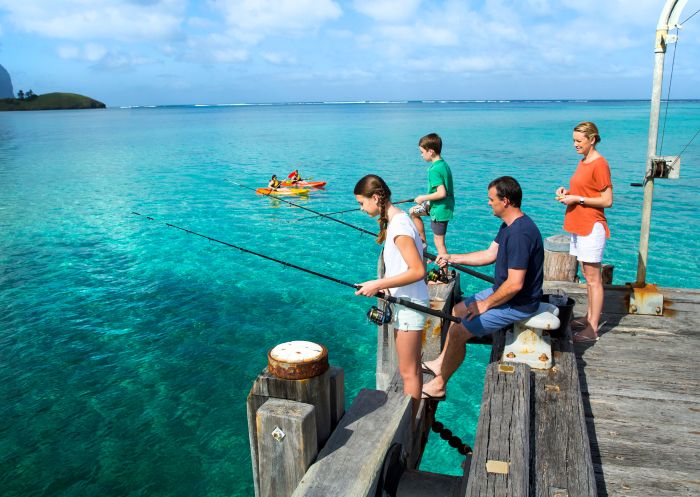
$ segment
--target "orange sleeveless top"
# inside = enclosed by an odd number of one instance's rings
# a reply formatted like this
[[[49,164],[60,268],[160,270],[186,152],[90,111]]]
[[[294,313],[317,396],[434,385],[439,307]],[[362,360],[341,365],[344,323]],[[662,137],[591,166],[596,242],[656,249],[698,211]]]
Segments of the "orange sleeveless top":
[[[601,192],[607,188],[612,188],[611,174],[608,162],[601,157],[589,163],[580,161],[576,170],[570,180],[569,194],[588,198],[601,196]],[[568,232],[583,236],[589,235],[592,231],[595,223],[599,222],[604,226],[607,239],[611,236],[603,208],[577,204],[567,205],[564,221],[564,230]]]

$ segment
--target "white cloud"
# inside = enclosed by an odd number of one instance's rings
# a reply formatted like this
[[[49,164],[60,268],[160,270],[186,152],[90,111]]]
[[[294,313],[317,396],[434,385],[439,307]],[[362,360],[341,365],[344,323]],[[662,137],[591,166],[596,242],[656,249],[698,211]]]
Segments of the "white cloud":
[[[492,57],[484,56],[474,56],[472,57],[463,57],[453,58],[446,60],[443,66],[446,72],[462,73],[469,72],[485,72],[499,67],[506,67],[510,66],[511,61],[502,59],[496,59]]]
[[[124,41],[166,39],[178,36],[186,5],[184,0],[158,0],[138,3],[115,0],[34,0],[30,1],[0,0],[0,9],[7,11],[7,19],[19,29],[28,32],[51,38],[74,40],[110,39]]]
[[[263,59],[272,64],[278,65],[283,64],[296,64],[296,58],[287,54],[276,52],[263,52],[261,55]]]
[[[107,53],[107,49],[100,45],[92,43],[87,43],[84,48],[84,53],[85,59],[89,61],[94,62],[101,60]]]
[[[223,14],[227,23],[236,37],[249,43],[256,43],[270,35],[286,36],[293,35],[303,35],[317,29],[328,21],[338,19],[342,13],[340,6],[333,0],[211,0],[211,4]]]
[[[80,57],[80,47],[73,45],[62,45],[57,47],[57,52],[59,56],[64,59],[76,59]]]
[[[73,59],[84,60],[90,62],[96,62],[102,59],[107,54],[108,50],[101,45],[93,43],[88,43],[81,46],[73,45],[60,45],[57,49],[58,56],[64,59]]]
[[[182,58],[187,61],[199,64],[224,63],[227,64],[246,61],[250,58],[250,54],[246,47],[243,46],[241,42],[229,35],[215,33],[205,36],[189,37],[184,47],[179,48],[182,52]]]
[[[92,67],[102,70],[122,72],[133,70],[135,67],[155,63],[154,60],[146,57],[138,56],[133,56],[129,54],[118,52],[108,52],[92,66]]]
[[[110,50],[100,44],[94,43],[86,43],[81,45],[64,44],[57,47],[57,52],[60,58],[64,59],[90,62],[92,68],[110,71],[125,71],[130,70],[138,66],[155,63],[156,61],[150,58],[138,55],[133,55],[117,50]]]
[[[457,45],[459,41],[459,36],[453,31],[446,29],[435,30],[428,26],[422,25],[417,25],[413,26],[385,26],[378,29],[379,36],[393,43],[400,44],[404,46],[411,45],[419,45],[436,47]]]
[[[563,5],[581,14],[583,18],[603,24],[614,24],[622,26],[640,26],[654,30],[664,2],[657,0],[587,0],[583,3],[579,0],[563,0]],[[649,25],[650,20],[654,23]]]
[[[319,71],[287,72],[281,75],[279,79],[290,81],[323,81],[332,83],[349,81],[355,83],[362,81],[369,81],[374,79],[375,75],[371,72],[361,69],[351,68],[333,70]]]
[[[216,62],[229,63],[240,62],[244,61],[248,59],[248,51],[241,49],[232,49],[220,48],[212,51],[211,56],[212,60]]]
[[[415,17],[417,9],[422,0],[355,0],[353,3],[354,8],[359,12],[379,22],[399,23]]]

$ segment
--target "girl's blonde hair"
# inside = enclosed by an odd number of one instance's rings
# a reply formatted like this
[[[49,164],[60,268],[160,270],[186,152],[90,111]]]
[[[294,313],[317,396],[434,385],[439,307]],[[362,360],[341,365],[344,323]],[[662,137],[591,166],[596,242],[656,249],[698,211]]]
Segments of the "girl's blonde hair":
[[[371,174],[365,176],[358,181],[354,189],[354,194],[369,198],[376,194],[378,198],[378,205],[380,209],[380,214],[378,220],[380,231],[376,239],[377,244],[382,244],[386,238],[386,232],[388,224],[387,209],[387,205],[391,199],[391,191],[383,179],[376,175]]]
[[[584,134],[589,140],[593,141],[594,145],[600,144],[601,138],[597,126],[592,122],[580,122],[574,129],[575,132],[579,132]]]

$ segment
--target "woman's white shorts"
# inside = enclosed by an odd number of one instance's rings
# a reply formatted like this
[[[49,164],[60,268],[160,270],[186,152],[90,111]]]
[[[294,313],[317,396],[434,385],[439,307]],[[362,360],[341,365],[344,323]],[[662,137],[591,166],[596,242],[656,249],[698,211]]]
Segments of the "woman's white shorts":
[[[418,331],[422,330],[426,321],[426,315],[415,310],[401,305],[396,304],[394,307],[394,320],[393,324],[396,330]],[[425,307],[430,307],[429,302],[425,302],[417,299],[409,299],[413,302]]]
[[[602,223],[596,222],[591,233],[585,236],[571,234],[570,251],[570,255],[576,256],[579,262],[594,263],[599,263],[602,261],[603,253],[606,243],[606,234],[605,229]]]

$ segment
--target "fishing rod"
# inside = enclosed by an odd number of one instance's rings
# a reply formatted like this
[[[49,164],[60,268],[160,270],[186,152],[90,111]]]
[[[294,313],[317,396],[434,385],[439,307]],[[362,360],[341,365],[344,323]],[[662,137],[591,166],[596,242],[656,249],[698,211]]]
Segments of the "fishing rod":
[[[327,215],[331,215],[342,214],[357,211],[361,208],[354,208],[352,209],[348,209],[334,212],[324,213]],[[307,216],[296,219],[295,223],[296,222],[304,220],[318,217],[318,213],[312,216]],[[391,203],[395,205],[414,201],[414,199],[407,199],[399,201]]]
[[[263,196],[267,196],[286,203],[291,205],[313,213],[318,216],[322,216],[342,224],[366,234],[376,237],[377,234],[335,218],[330,217],[330,216],[311,209],[298,204],[296,204],[280,197],[280,196],[273,195],[271,190],[271,192],[262,194]],[[227,180],[230,182],[240,187],[254,191],[258,192],[256,189],[236,182],[231,180]]]
[[[300,205],[274,195],[271,192],[264,195],[308,211],[313,213],[317,216],[320,216],[339,223],[366,234],[376,237],[377,234],[369,231],[328,215]],[[491,283],[495,283],[495,279],[489,276],[461,265],[453,263],[447,263],[452,267],[462,272]],[[240,187],[248,189],[257,192],[255,188],[246,186],[231,180],[228,181]],[[426,257],[432,261],[436,260],[437,256],[428,252],[424,252],[425,257]]]
[[[132,211],[133,215],[144,217],[150,221],[159,222],[169,227],[177,229],[185,232],[231,248],[275,262],[284,266],[299,270],[319,277],[357,290],[362,286],[350,283],[328,275],[321,273],[269,256],[256,252],[234,244],[217,239],[171,223],[156,220],[155,218]],[[391,303],[401,305],[413,309],[422,313],[431,315],[457,323],[461,322],[459,318],[433,309],[429,307],[423,306],[406,299],[392,296],[387,293],[379,291],[376,296],[380,299]],[[386,324],[391,321],[391,311],[378,309],[373,306],[368,313],[368,317],[378,324]],[[375,318],[377,318],[383,322],[379,323]]]

